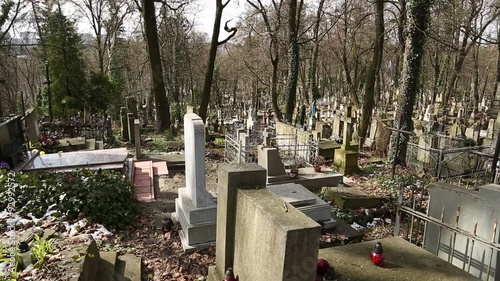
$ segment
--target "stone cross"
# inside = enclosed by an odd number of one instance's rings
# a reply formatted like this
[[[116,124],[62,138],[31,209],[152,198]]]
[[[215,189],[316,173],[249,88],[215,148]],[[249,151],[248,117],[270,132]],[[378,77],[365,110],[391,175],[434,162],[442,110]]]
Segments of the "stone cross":
[[[346,150],[350,150],[351,148],[351,143],[350,143],[352,136],[352,126],[355,122],[355,120],[352,116],[352,107],[347,105],[344,117],[343,139],[343,141],[341,149]]]
[[[191,113],[185,115],[184,120],[185,159],[186,186],[188,190],[191,200],[196,208],[201,208],[213,204],[213,199],[211,195],[207,190],[205,185],[206,181],[205,176],[205,127],[203,121],[198,115]]]

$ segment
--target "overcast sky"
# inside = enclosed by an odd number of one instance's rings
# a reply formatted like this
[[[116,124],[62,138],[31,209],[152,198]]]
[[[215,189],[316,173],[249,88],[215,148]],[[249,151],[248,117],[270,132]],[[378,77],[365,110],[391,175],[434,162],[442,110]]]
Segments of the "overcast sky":
[[[216,0],[199,0],[199,12],[192,16],[194,18],[195,26],[197,30],[205,32],[211,36],[212,32],[215,15]],[[231,0],[228,5],[224,10],[222,20],[222,25],[224,25],[227,20],[233,19],[229,25],[230,28],[233,23],[238,22],[240,16],[244,11],[244,0]],[[225,38],[227,34],[222,27],[221,32],[221,37]],[[223,0],[224,3],[227,0]]]
[[[212,33],[215,14],[216,0],[198,0],[197,2],[189,7],[186,15],[190,21],[194,21],[194,28],[201,32],[206,32],[210,37]],[[244,11],[244,0],[231,0],[224,10],[223,13],[222,24],[223,26],[228,19],[234,19],[229,23],[229,27],[233,27],[235,23],[239,21],[240,16]],[[90,24],[89,24],[87,19],[81,17],[78,21],[78,32],[83,33],[92,33]],[[137,13],[133,19],[129,20],[125,25],[126,30],[130,32],[134,30],[140,30],[138,15]],[[220,38],[223,39],[227,36],[227,33],[221,28]],[[74,9],[67,7],[65,12],[71,14]],[[224,3],[227,0],[223,0]]]

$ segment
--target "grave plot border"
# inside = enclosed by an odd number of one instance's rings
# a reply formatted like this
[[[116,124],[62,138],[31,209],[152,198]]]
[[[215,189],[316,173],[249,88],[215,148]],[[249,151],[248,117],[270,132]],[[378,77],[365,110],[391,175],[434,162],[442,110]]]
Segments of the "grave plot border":
[[[407,154],[407,162],[408,166],[420,172],[425,172],[439,179],[444,179],[469,175],[467,176],[473,175],[484,171],[486,167],[484,162],[477,156],[477,152],[481,152],[489,148],[484,146],[480,146],[457,148],[444,148],[438,149],[427,147],[412,143],[408,143]]]
[[[312,166],[317,155],[319,155],[319,140],[313,140],[311,134],[308,139],[301,138],[296,134],[276,134],[274,131],[271,140],[273,144],[277,147],[282,161],[285,167],[294,165],[298,162],[303,161],[307,164]]]
[[[317,155],[319,155],[319,139],[314,140],[312,134],[307,138],[294,134],[277,134],[275,128],[260,124],[249,130],[245,130],[248,136],[248,140],[245,146],[238,137],[238,130],[245,129],[244,124],[236,123],[226,131],[225,140],[224,159],[226,163],[253,163],[257,162],[257,146],[263,144],[263,133],[266,128],[270,129],[270,138],[271,146],[275,147],[279,150],[280,157],[285,167],[289,167],[295,165],[299,162],[312,166]]]
[[[113,135],[112,129],[107,126],[79,125],[50,124],[49,124],[42,124],[38,127],[41,134],[52,135],[52,134],[58,137],[59,139],[64,138],[69,138],[84,137],[90,139],[102,140],[106,140]]]

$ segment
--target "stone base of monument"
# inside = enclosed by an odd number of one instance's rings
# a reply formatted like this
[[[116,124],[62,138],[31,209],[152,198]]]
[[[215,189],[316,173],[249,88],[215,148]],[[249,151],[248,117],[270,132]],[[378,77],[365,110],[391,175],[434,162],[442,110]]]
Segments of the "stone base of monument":
[[[343,178],[343,174],[335,173],[332,169],[323,167],[320,172],[315,172],[313,167],[307,167],[305,168],[300,168],[299,173],[297,178],[293,179],[288,175],[268,177],[268,185],[272,185],[288,183],[294,183],[299,184],[306,188],[310,190],[317,190],[323,187],[333,186],[337,186]]]
[[[332,210],[330,205],[326,202],[300,184],[294,183],[284,183],[286,184],[274,185],[268,185],[267,189],[274,194],[281,198],[286,202],[293,206],[306,215],[315,221],[320,223],[325,229],[330,229],[336,226],[336,221],[332,219],[331,212]]]
[[[179,197],[175,199],[176,212],[172,214],[172,218],[179,222],[182,228],[179,232],[184,251],[189,251],[204,248],[215,243],[216,239],[216,227],[217,207],[214,200],[213,204],[207,207],[200,208],[196,208],[189,197],[187,188],[178,188]]]
[[[359,171],[358,162],[358,151],[353,150],[349,150],[339,149],[335,151],[334,160],[334,165],[339,173],[346,175],[358,172]]]

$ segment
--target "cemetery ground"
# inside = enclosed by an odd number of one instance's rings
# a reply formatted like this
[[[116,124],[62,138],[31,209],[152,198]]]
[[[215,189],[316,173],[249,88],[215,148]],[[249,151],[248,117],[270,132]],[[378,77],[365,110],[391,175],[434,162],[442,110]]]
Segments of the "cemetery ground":
[[[19,273],[19,280],[55,280],[62,279],[68,269],[62,262],[69,259],[75,261],[79,258],[65,256],[65,250],[79,244],[85,244],[85,239],[89,234],[93,234],[100,251],[114,251],[120,254],[130,253],[142,258],[142,280],[195,280],[199,277],[207,275],[208,266],[215,263],[215,247],[184,254],[178,232],[180,226],[165,223],[170,213],[175,210],[174,201],[177,196],[177,189],[186,185],[185,175],[182,169],[172,169],[167,177],[159,178],[157,184],[159,188],[155,202],[138,202],[137,211],[137,219],[133,214],[135,207],[129,206],[94,206],[84,212],[75,213],[71,219],[61,216],[60,212],[55,212],[41,220],[31,220],[29,216],[22,216],[23,222],[16,230],[23,238],[32,233],[47,238],[51,245],[40,242],[37,247],[45,251],[40,263]],[[360,173],[345,177],[344,184],[354,189],[359,189],[373,196],[384,198],[384,202],[371,208],[361,208],[347,209],[339,208],[330,199],[325,189],[314,192],[331,204],[337,217],[359,230],[362,235],[353,240],[343,234],[323,232],[321,238],[322,246],[329,247],[364,241],[369,241],[393,236],[397,187],[401,184],[408,185],[408,193],[416,188],[422,188],[425,183],[416,181],[416,175],[412,175],[411,171],[398,169],[394,180],[390,180],[390,168],[383,164],[367,164],[362,162],[366,159],[361,156],[360,163],[362,169]],[[206,169],[206,185],[208,191],[215,192],[217,185],[217,166],[224,161],[222,143],[220,139],[207,146]],[[173,152],[182,150],[183,140],[179,138],[168,142],[161,136],[153,135],[150,142],[143,143],[143,155],[147,158],[149,154],[168,151]],[[108,232],[101,224],[92,223],[87,220],[90,214],[101,214],[100,220],[114,225],[125,226],[123,230]],[[34,206],[43,201],[61,194],[44,194],[32,193],[33,197],[26,201]],[[3,239],[7,239],[6,232],[7,220],[1,218]],[[57,179],[70,182],[79,180],[67,175]],[[110,182],[106,182],[103,186],[114,184],[121,179],[111,177]],[[76,174],[85,182],[84,176],[91,178],[98,175]],[[124,204],[133,204],[133,200],[127,198],[120,202]],[[106,192],[116,192],[115,188],[109,187]],[[110,196],[100,192],[94,196]],[[40,216],[45,211],[39,208]],[[40,232],[33,231],[34,225]],[[49,183],[52,178],[45,178]],[[129,217],[126,212],[132,212]]]

